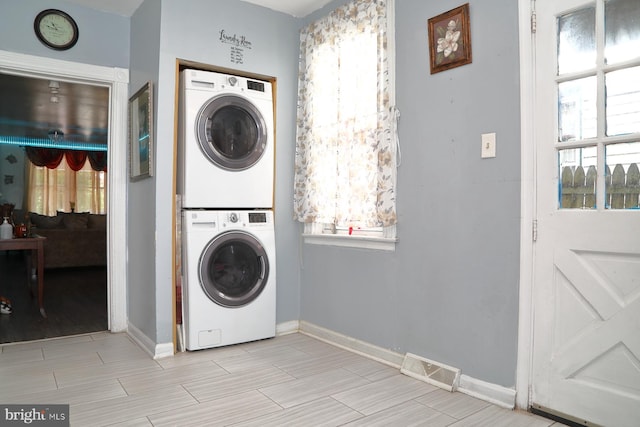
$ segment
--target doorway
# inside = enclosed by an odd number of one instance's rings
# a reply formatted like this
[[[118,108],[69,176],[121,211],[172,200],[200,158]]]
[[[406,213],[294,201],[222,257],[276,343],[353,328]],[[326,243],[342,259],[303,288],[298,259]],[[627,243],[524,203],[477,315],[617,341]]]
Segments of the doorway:
[[[128,175],[127,170],[127,113],[128,91],[128,70],[117,68],[91,65],[21,54],[12,52],[0,51],[0,65],[4,72],[29,77],[60,80],[104,86],[109,89],[108,177],[107,211],[108,215],[107,228],[107,302],[108,331],[121,332],[127,329],[126,309],[127,270],[126,265],[126,200]],[[45,309],[47,290],[45,284]]]

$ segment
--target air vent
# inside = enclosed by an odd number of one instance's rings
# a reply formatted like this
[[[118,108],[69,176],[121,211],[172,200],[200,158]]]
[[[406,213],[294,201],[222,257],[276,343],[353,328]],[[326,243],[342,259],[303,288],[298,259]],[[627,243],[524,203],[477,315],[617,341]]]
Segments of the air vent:
[[[410,353],[406,353],[400,371],[406,375],[416,379],[421,380],[451,392],[455,391],[458,386],[460,375],[460,370]]]

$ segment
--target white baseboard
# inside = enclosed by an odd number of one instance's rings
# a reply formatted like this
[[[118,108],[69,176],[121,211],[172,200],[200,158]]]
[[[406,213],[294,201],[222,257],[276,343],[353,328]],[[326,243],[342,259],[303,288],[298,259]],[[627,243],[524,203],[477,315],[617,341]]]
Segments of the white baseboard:
[[[305,321],[287,321],[276,325],[276,335],[280,336],[298,332],[306,335],[390,366],[400,369],[404,360],[404,355],[339,333]],[[465,375],[460,375],[459,385],[457,391],[508,409],[515,408],[516,391],[514,389],[487,382]],[[133,325],[129,324],[127,334],[150,355],[155,359],[174,356],[174,343],[166,343],[156,344],[148,337]]]
[[[158,359],[173,356],[174,354],[174,348],[173,343],[163,343],[157,344],[136,327],[129,323],[126,333],[146,352],[154,359]]]
[[[299,330],[299,321],[290,321],[286,322],[280,323],[276,325],[276,334],[277,336],[286,335],[298,332]]]
[[[305,321],[299,321],[299,332],[313,337],[320,340],[353,352],[396,368],[400,369],[404,359],[404,355],[370,344],[330,330],[326,329]]]
[[[494,404],[504,408],[511,409],[515,409],[516,390],[470,377],[466,375],[461,375],[458,391],[477,398]]]
[[[358,340],[304,321],[299,321],[299,332],[308,335],[325,342],[345,349],[396,368],[400,369],[404,359],[404,355]],[[459,385],[457,391],[461,392],[504,408],[511,409],[515,407],[516,390],[480,380],[464,375],[460,375]]]

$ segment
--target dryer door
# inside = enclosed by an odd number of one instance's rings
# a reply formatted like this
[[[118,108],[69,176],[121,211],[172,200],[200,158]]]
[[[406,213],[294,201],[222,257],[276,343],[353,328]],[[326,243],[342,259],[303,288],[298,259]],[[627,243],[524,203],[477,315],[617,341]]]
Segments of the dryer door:
[[[248,233],[241,231],[230,231],[219,235],[210,241],[200,258],[199,265],[199,275],[201,286],[210,299],[221,306],[230,307],[239,307],[249,304],[258,297],[266,285],[269,275],[269,261],[265,249],[255,237]]]
[[[220,95],[209,100],[200,110],[196,123],[196,133],[199,144],[204,154],[217,166],[229,171],[241,171],[249,168],[258,162],[265,152],[267,141],[267,130],[265,120],[257,108],[247,99],[232,95]]]

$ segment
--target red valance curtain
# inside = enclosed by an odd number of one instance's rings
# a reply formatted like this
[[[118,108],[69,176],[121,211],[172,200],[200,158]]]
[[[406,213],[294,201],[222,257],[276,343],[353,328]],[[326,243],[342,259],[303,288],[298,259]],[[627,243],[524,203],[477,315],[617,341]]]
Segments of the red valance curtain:
[[[87,157],[87,153],[83,151],[77,151],[65,151],[65,158],[67,163],[72,170],[76,172],[80,170],[83,167]]]
[[[103,151],[91,151],[86,154],[93,170],[107,172],[107,153]]]
[[[34,165],[42,167],[45,166],[50,169],[54,169],[58,167],[64,155],[64,151],[55,149],[47,149],[31,147],[26,147],[26,153],[28,158]]]
[[[106,152],[71,150],[64,150],[47,148],[25,147],[28,159],[35,165],[41,167],[45,166],[50,169],[54,169],[58,167],[64,156],[70,168],[74,171],[80,171],[83,167],[88,157],[92,169],[96,171],[106,171],[107,167],[107,156]]]

